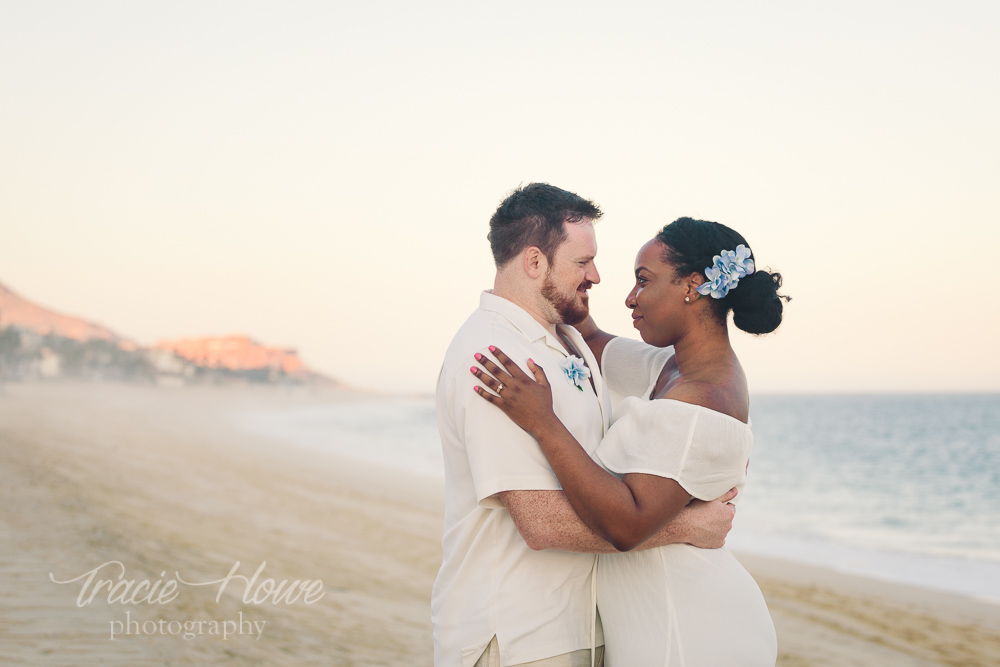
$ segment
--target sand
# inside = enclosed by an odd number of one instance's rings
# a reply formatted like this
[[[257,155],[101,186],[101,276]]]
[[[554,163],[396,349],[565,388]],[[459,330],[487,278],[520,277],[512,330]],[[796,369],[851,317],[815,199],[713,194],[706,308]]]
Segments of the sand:
[[[152,388],[118,384],[11,384],[0,388],[0,659],[4,664],[113,665],[265,664],[270,665],[432,665],[429,592],[440,561],[442,482],[265,439],[238,431],[231,416],[238,411],[325,402],[371,400],[373,396],[345,391],[254,387]],[[779,633],[779,665],[1000,665],[1000,607],[956,596],[887,584],[772,559],[738,555],[762,586]],[[111,560],[123,563],[125,580],[211,582],[225,578],[238,560],[237,574],[249,578],[264,564],[253,589],[259,601],[244,601],[245,582],[233,577],[218,601],[220,583],[203,586],[177,585],[176,598],[163,602],[109,603],[106,587],[89,604],[77,605],[83,581],[58,584],[96,569]],[[312,602],[267,599],[267,578],[280,582],[322,581],[322,597]],[[98,570],[94,577],[117,581],[121,569],[113,563]]]

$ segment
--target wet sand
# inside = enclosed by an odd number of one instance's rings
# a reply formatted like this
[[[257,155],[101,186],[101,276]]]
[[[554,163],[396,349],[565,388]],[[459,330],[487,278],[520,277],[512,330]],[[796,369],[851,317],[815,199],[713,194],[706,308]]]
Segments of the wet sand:
[[[155,388],[108,384],[11,384],[0,389],[0,659],[4,664],[109,665],[265,664],[270,665],[431,665],[430,590],[439,562],[443,492],[439,481],[275,442],[236,430],[231,415],[240,410],[373,399],[350,391],[251,387]],[[960,597],[881,583],[772,559],[740,555],[765,592],[779,634],[779,665],[1000,665],[1000,608]],[[201,583],[224,579],[238,560],[240,564],[217,602],[221,582],[198,587],[178,582],[175,599],[153,604],[136,595],[136,605],[107,599],[122,570],[114,561],[121,562],[131,595],[143,580]],[[312,603],[272,599],[302,580],[322,580],[322,598]],[[108,563],[93,576],[110,581],[89,603],[77,604],[84,581],[53,583],[77,577]],[[285,589],[269,596],[266,579],[287,583]],[[250,587],[241,576],[250,580],[263,563],[264,569]]]

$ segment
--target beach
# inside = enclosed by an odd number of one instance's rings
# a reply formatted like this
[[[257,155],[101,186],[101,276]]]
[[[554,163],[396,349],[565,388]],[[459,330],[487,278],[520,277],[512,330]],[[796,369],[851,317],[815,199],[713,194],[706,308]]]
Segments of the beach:
[[[244,386],[162,388],[119,384],[25,383],[0,387],[0,660],[8,664],[153,665],[221,664],[432,665],[429,595],[440,560],[443,491],[441,480],[273,440],[235,427],[233,414],[325,403],[340,405],[374,400],[372,395],[330,388]],[[778,630],[779,665],[1000,665],[1000,607],[960,596],[881,582],[771,558],[736,554],[761,585]],[[177,595],[168,600],[148,593],[156,583]],[[97,591],[93,584],[101,578],[115,582]],[[297,587],[298,597],[281,594]]]

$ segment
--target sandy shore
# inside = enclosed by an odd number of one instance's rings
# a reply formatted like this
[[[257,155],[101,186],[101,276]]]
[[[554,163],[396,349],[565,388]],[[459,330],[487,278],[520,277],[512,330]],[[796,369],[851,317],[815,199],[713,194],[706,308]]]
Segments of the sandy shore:
[[[158,389],[115,385],[29,384],[0,387],[0,660],[6,664],[103,665],[220,664],[431,665],[429,595],[440,557],[441,483],[267,440],[235,430],[229,415],[238,410],[366,399],[363,395],[328,390],[321,393],[268,387]],[[1000,608],[953,596],[877,582],[760,557],[740,556],[764,589],[779,633],[780,665],[1000,665]],[[122,562],[126,580],[170,581],[207,582],[223,579],[239,560],[238,574],[249,578],[266,561],[253,589],[264,599],[269,587],[263,581],[323,580],[323,597],[316,602],[244,602],[245,581],[233,577],[218,602],[219,583],[203,586],[178,585],[176,598],[159,604],[109,602],[106,587],[89,604],[77,605],[83,582],[53,583],[78,577],[110,561]],[[101,568],[94,577],[118,581],[118,565]]]

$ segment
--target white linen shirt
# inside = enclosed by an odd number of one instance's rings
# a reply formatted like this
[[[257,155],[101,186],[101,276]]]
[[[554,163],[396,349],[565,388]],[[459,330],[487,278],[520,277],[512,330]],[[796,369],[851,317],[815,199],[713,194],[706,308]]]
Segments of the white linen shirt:
[[[531,551],[495,494],[511,490],[560,490],[560,485],[535,440],[500,411],[473,391],[479,380],[470,373],[476,351],[496,360],[487,347],[496,345],[526,372],[529,356],[544,369],[552,389],[554,411],[592,458],[608,426],[612,407],[596,362],[579,333],[572,327],[559,325],[589,365],[595,385],[583,379],[580,390],[568,381],[559,364],[568,357],[562,342],[519,306],[488,291],[481,295],[480,306],[457,332],[445,356],[437,387],[437,417],[444,455],[446,491],[442,565],[433,587],[431,604],[436,667],[471,667],[495,635],[498,641],[501,665],[519,664],[591,647],[591,586],[595,555],[549,550]]]

